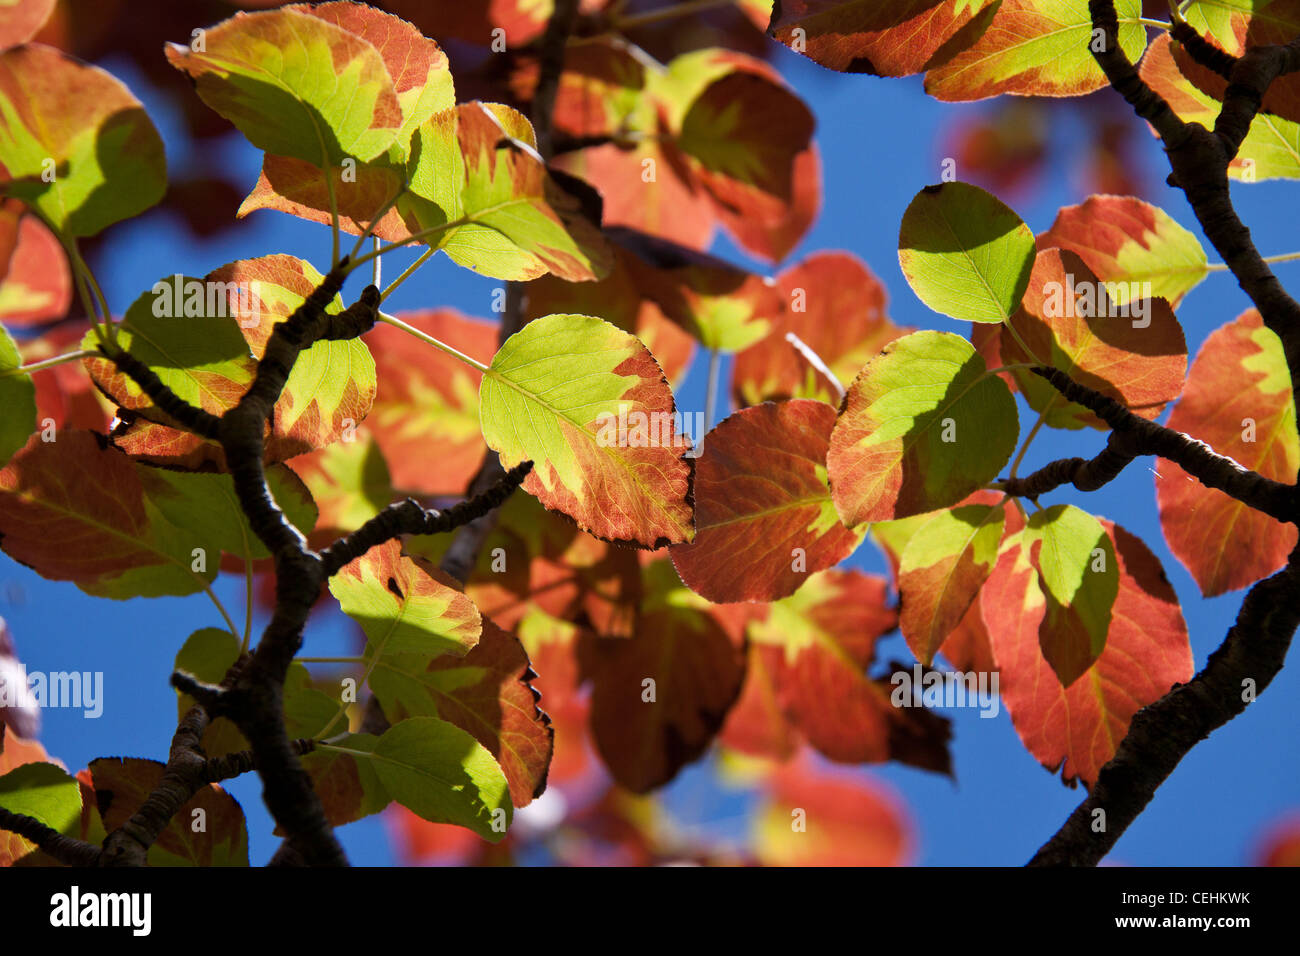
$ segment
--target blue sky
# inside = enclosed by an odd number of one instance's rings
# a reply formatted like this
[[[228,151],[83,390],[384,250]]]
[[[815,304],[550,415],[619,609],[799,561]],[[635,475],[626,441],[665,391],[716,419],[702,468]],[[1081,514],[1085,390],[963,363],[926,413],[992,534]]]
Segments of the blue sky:
[[[941,104],[924,96],[919,81],[835,75],[781,48],[774,62],[816,113],[826,195],[821,216],[789,261],[820,249],[847,249],[863,259],[890,290],[890,313],[898,323],[968,334],[968,327],[931,312],[911,293],[898,267],[897,231],[904,210],[918,189],[940,179],[940,138],[952,124],[978,114],[986,106]],[[73,771],[103,755],[164,756],[175,720],[175,697],[167,682],[175,652],[194,629],[219,623],[205,596],[116,602],[87,597],[70,584],[48,582],[0,554],[0,606],[29,670],[103,670],[106,684],[104,716],[94,721],[66,709],[45,712],[42,742]],[[1110,861],[1139,865],[1233,865],[1246,863],[1267,823],[1300,805],[1300,741],[1291,702],[1300,697],[1300,669],[1292,664],[1246,713],[1193,750],[1118,844]],[[919,838],[918,863],[944,865],[1018,865],[1051,835],[1083,796],[1040,767],[1021,744],[1004,710],[993,720],[966,709],[953,714],[955,781],[896,765],[857,770],[896,789],[907,804]],[[176,272],[199,276],[230,260],[290,252],[322,265],[329,252],[328,230],[279,214],[261,211],[209,242],[194,240],[180,224],[158,215],[115,227],[98,273],[112,307],[119,312],[157,279]],[[1100,493],[1053,492],[1043,503],[1071,502],[1115,521],[1142,537],[1159,557],[1182,602],[1198,670],[1232,623],[1243,592],[1203,601],[1189,575],[1166,547],[1157,522],[1151,459],[1140,460]],[[722,839],[741,839],[751,796],[718,789],[707,763],[689,769],[664,793],[667,805],[681,823]],[[390,300],[393,310],[446,305],[487,317],[495,285],[438,257]],[[1294,218],[1278,212],[1297,208],[1293,185],[1270,182],[1233,187],[1236,204],[1264,255],[1296,250]],[[1235,318],[1250,303],[1229,275],[1218,272],[1191,293],[1178,310],[1192,355],[1213,329]],[[1058,207],[1087,198],[1065,170],[1082,134],[1058,127],[1051,168],[1062,171],[1016,209],[1036,233],[1050,226]],[[196,159],[175,150],[178,120],[123,62],[104,62],[144,100],[167,142],[173,171]],[[1105,443],[1101,432],[1046,432],[1037,438],[1024,471],[1063,455],[1092,454]],[[230,787],[249,815],[252,860],[262,863],[275,846],[256,780],[248,776]],[[254,182],[261,156],[234,133],[203,161],[243,187]],[[340,834],[355,863],[390,862],[383,829],[375,818],[344,828]],[[315,657],[350,652],[347,625],[337,615],[313,625],[307,647]],[[1200,232],[1181,193],[1160,184],[1151,199],[1200,237]],[[1156,140],[1142,132],[1141,151],[1149,182],[1162,183],[1167,169]],[[702,409],[705,371],[698,361],[681,389],[679,408]],[[874,546],[866,543],[847,564],[882,574],[886,568]],[[242,582],[224,575],[215,588],[230,608],[242,606]],[[1300,262],[1278,266],[1282,282],[1300,288]],[[908,659],[901,637],[882,644],[881,655]],[[742,263],[745,257],[723,238],[715,251]],[[394,276],[406,261],[393,257],[385,272]],[[1021,403],[1022,427],[1033,422]]]

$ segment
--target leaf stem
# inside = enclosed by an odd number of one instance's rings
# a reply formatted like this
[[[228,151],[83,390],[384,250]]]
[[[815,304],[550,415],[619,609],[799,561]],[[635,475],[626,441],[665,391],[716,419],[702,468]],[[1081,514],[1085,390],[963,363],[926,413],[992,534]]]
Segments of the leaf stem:
[[[378,315],[379,319],[414,336],[422,341],[439,349],[466,364],[484,373],[489,372],[489,367],[481,363],[462,352],[449,345],[389,314],[381,311]]]
[[[409,189],[409,183],[403,183],[390,199],[385,202],[374,215],[364,230],[357,238],[349,254],[349,260],[354,259],[360,251],[366,239],[372,236],[375,227]]]
[[[338,265],[340,257],[340,224],[339,209],[332,170],[327,170],[324,177],[326,182],[330,208],[332,233],[331,240],[331,270]]]
[[[241,636],[225,606],[217,596],[208,582],[203,581],[203,590],[211,600],[220,613],[224,620],[226,625],[236,640],[241,640]]]
[[[422,254],[387,287],[383,289],[380,298],[381,305],[390,294],[425,263],[437,251],[431,247]],[[378,284],[377,278],[375,284]]]
[[[1017,476],[1017,471],[1032,441],[1045,423],[1047,413],[1057,396],[1053,395],[1051,399],[1039,414],[1037,419],[1027,435],[1010,467],[1009,478],[1013,479]]]
[[[705,409],[704,414],[705,422],[704,430],[706,434],[712,427],[713,413],[716,402],[720,372],[720,365],[721,353],[717,348],[710,350],[709,368],[706,389]]]
[[[1269,264],[1300,260],[1300,252],[1291,252],[1262,258],[1262,262]],[[1230,267],[1224,263],[1209,263],[1205,268],[1210,272],[1227,271]]]
[[[0,372],[0,378],[14,375],[31,373],[89,357],[95,357],[100,353],[90,350],[77,350],[77,351],[53,357],[6,370]]]
[[[393,250],[415,242],[419,242],[441,232],[469,224],[472,220],[468,217],[462,217],[446,222],[437,226],[422,230],[404,238],[384,245],[358,258],[350,260],[347,270],[347,274],[374,258]]]
[[[295,661],[305,664],[320,663],[365,663],[365,658],[360,656],[348,657],[320,657],[300,656],[295,658]]]

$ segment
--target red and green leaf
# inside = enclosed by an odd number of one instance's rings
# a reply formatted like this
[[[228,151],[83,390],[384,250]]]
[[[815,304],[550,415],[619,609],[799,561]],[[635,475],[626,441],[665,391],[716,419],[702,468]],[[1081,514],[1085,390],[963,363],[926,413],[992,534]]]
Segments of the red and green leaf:
[[[831,405],[808,399],[794,399],[779,403],[765,403],[740,410],[715,427],[705,439],[694,478],[696,534],[693,541],[670,549],[675,567],[689,588],[715,603],[775,600],[792,594],[814,573],[835,565],[854,551],[862,536],[843,527],[836,513],[827,483],[825,460],[836,415]]]
[[[502,345],[483,377],[480,394],[483,437],[508,469],[527,459],[535,462],[522,487],[550,509],[562,511],[595,536],[651,548],[691,540],[694,531],[690,501],[691,472],[688,443],[678,432],[671,392],[656,361],[636,338],[599,319],[580,315],[552,315],[531,322]]]
[[[166,167],[162,141],[139,101],[110,73],[49,47],[33,43],[0,52],[0,185],[5,193],[30,203],[54,229],[69,236],[91,236],[118,221],[134,216],[161,200],[166,186]]]
[[[1192,365],[1182,397],[1170,415],[1167,426],[1209,444],[1214,450],[1275,481],[1293,484],[1300,464],[1300,451],[1291,379],[1277,334],[1264,327],[1258,311],[1250,310],[1208,336]],[[1255,510],[1217,490],[1206,488],[1174,462],[1162,459],[1156,465],[1156,493],[1165,540],[1207,597],[1244,587],[1280,568],[1297,541],[1296,528]]]
[[[994,478],[1008,460],[1018,437],[1018,420],[1013,397],[1001,379],[989,374],[983,360],[966,340],[948,333],[923,330],[892,341],[863,370],[852,384],[831,435],[827,464],[832,497],[842,521],[852,529],[864,523],[905,517],[952,505]]]
[[[1102,767],[1113,757],[1136,711],[1162,697],[1174,684],[1189,681],[1194,669],[1187,629],[1174,592],[1157,559],[1140,540],[1110,521],[1102,521],[1118,570],[1118,586],[1104,651],[1079,679],[1065,689],[1041,650],[1039,632],[1048,604],[1036,573],[1022,548],[1005,548],[979,600],[1000,679],[1000,692],[1023,743],[1038,761],[1071,784],[1078,778],[1091,787]]]

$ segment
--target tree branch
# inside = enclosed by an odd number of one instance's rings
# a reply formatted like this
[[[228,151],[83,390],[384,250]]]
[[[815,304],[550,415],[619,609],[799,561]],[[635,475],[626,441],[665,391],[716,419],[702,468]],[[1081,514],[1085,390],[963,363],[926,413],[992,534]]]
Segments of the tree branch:
[[[1237,58],[1211,43],[1200,35],[1193,27],[1179,17],[1174,21],[1170,34],[1171,38],[1181,44],[1194,61],[1225,79],[1230,79]],[[1176,5],[1170,8],[1176,12]]]
[[[325,577],[331,577],[347,564],[366,553],[369,549],[404,534],[430,534],[449,531],[464,526],[488,513],[503,503],[531,471],[533,462],[525,461],[506,472],[487,490],[444,511],[424,508],[411,498],[390,505],[353,532],[340,538],[320,553]]]
[[[1176,686],[1166,696],[1135,714],[1114,758],[1103,767],[1088,798],[1069,817],[1061,829],[1032,857],[1029,866],[1095,866],[1148,804],[1157,789],[1194,745],[1247,708],[1248,702],[1266,687],[1280,670],[1300,618],[1300,549],[1296,550],[1283,570],[1251,587],[1235,621],[1224,642],[1210,657],[1205,667],[1189,684]]]
[[[61,834],[35,818],[0,807],[0,829],[15,833],[35,844],[52,858],[67,866],[88,867],[97,865],[102,850],[93,844]]]
[[[1136,415],[1114,399],[1073,381],[1067,374],[1058,369],[1039,366],[1031,370],[1051,383],[1064,397],[1091,410],[1114,430],[1105,450],[1092,460],[1073,458],[1051,463],[1032,475],[997,486],[1008,493],[1033,498],[1069,481],[1082,491],[1096,490],[1117,476],[1132,459],[1140,455],[1158,455],[1174,462],[1209,488],[1218,490],[1282,522],[1295,522],[1300,518],[1295,485],[1284,484],[1247,469],[1232,459],[1215,452],[1205,443]]]

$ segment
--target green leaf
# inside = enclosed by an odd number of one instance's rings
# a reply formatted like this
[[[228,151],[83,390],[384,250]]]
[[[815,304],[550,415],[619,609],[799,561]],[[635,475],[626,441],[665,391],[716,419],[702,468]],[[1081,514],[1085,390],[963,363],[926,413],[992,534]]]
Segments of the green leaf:
[[[535,462],[522,487],[550,509],[562,511],[591,533],[604,539],[628,541],[649,549],[690,540],[694,532],[689,493],[692,469],[685,456],[690,444],[680,435],[672,394],[656,361],[638,339],[609,323],[589,316],[556,314],[536,319],[501,345],[480,386],[480,412],[484,437],[507,469],[527,459]]]
[[[832,433],[827,461],[832,497],[842,521],[852,529],[865,522],[902,518],[954,504],[994,478],[1009,458],[1019,434],[1015,400],[1000,377],[989,374],[985,363],[967,340],[949,333],[922,330],[889,343],[851,385]]]
[[[899,571],[900,627],[909,646],[922,664],[928,666],[948,635],[955,629],[996,563],[1004,522],[1003,508],[985,505],[970,505],[940,512],[911,536],[902,552]]]
[[[370,42],[328,21],[292,8],[238,15],[202,32],[203,49],[169,43],[165,51],[170,64],[190,75],[203,102],[232,122],[257,147],[269,153],[302,159],[320,168],[338,166],[348,156],[363,162],[373,159],[395,143],[404,120],[393,82],[380,54]]]
[[[321,747],[301,757],[303,765],[309,774],[331,825],[338,827],[384,810],[393,799],[381,782],[371,755],[380,738],[370,734],[347,734],[334,741],[335,747]]]
[[[899,236],[899,258],[904,275],[918,297],[931,309],[959,320],[979,322],[1001,322],[1015,312],[1026,290],[1036,251],[1034,235],[1016,213],[992,195],[968,183],[952,182],[925,187],[913,200],[904,214]]]
[[[90,236],[119,221],[136,215],[160,201],[166,188],[166,165],[162,141],[139,101],[114,76],[55,49],[39,45],[25,45],[0,54],[0,191],[26,200],[56,230],[67,236]]]
[[[368,639],[365,656],[372,660],[403,653],[463,655],[480,640],[482,619],[474,604],[455,586],[455,581],[426,561],[403,554],[400,541],[391,540],[351,562],[330,579],[329,588],[344,612],[360,624]]]
[[[413,717],[388,728],[368,755],[353,754],[360,764],[368,761],[385,789],[398,802],[426,820],[436,823],[452,823],[467,827],[491,843],[502,840],[513,814],[506,777],[490,752],[460,728],[434,717]],[[323,749],[338,749],[333,744]]]
[[[197,544],[242,558],[270,558],[270,553],[253,532],[236,494],[231,476],[227,474],[183,472],[140,466],[139,470],[147,498],[169,522],[191,535]],[[292,524],[306,535],[311,531],[317,517],[315,504],[303,483],[286,466],[273,466],[266,471],[266,478],[275,502]]]
[[[34,818],[64,835],[75,836],[79,834],[82,805],[78,782],[63,769],[51,763],[34,762],[21,765],[0,777],[0,808]]]
[[[1033,514],[1020,538],[1038,572],[1047,604],[1046,617],[1039,634],[1043,654],[1065,688],[1089,669],[1104,648],[1119,584],[1119,573],[1113,546],[1099,519],[1071,505],[1057,505]]]
[[[597,227],[584,216],[577,199],[557,187],[535,149],[534,132],[525,117],[507,106],[472,102],[436,114],[416,131],[408,172],[414,201],[404,200],[398,207],[411,213],[423,229],[448,226],[428,239],[431,246],[442,249],[453,261],[482,274],[501,279],[527,281],[549,272],[569,281],[595,280],[611,269],[611,254]]]
[[[0,326],[0,408],[3,412],[0,416],[0,467],[7,463],[12,456],[25,445],[36,428],[36,415],[35,386],[29,373],[15,371],[22,363],[16,344],[4,328]]]

